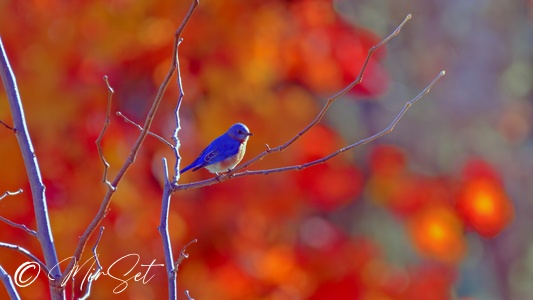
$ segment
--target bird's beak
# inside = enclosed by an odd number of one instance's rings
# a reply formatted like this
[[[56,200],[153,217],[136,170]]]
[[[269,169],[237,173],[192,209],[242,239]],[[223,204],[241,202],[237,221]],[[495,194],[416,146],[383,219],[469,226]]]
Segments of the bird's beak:
[[[250,136],[253,136],[253,133],[249,133],[246,135]]]

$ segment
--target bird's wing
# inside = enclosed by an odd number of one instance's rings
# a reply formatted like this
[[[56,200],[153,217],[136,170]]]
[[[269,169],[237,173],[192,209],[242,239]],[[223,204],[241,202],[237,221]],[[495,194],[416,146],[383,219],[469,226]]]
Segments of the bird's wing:
[[[236,155],[239,149],[240,142],[228,136],[223,136],[217,139],[216,147],[214,147],[213,151],[206,155],[206,161],[210,164],[216,163],[224,160],[231,156]]]
[[[192,163],[180,170],[180,174],[181,174],[191,169],[195,171],[210,164],[207,159],[210,158],[210,159],[214,156],[216,156],[216,150],[215,148],[214,150],[213,143],[207,146]]]
[[[212,145],[210,145],[204,149],[200,154],[196,160],[191,164],[191,169],[192,167],[194,172],[195,171],[213,163],[214,162],[209,162],[215,157],[216,157],[218,152],[216,148],[212,147]]]
[[[202,153],[199,157],[203,157],[203,162],[195,169],[198,169],[213,164],[217,163],[235,155],[238,153],[240,142],[228,136],[221,136],[212,142]]]
[[[179,173],[182,173],[190,169],[193,171],[195,171],[202,168],[219,162],[224,160],[237,154],[239,150],[240,142],[226,135],[222,135],[214,140],[209,146],[205,148],[195,160],[188,166],[182,169]]]

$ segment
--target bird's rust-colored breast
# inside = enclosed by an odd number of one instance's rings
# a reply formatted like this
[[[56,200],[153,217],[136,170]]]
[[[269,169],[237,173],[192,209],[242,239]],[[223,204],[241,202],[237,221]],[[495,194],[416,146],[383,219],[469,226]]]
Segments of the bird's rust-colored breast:
[[[205,167],[206,169],[212,173],[219,173],[228,171],[229,169],[233,169],[243,158],[245,154],[246,148],[246,141],[242,143],[241,143],[239,147],[239,150],[236,155],[233,156],[214,164],[209,165]]]

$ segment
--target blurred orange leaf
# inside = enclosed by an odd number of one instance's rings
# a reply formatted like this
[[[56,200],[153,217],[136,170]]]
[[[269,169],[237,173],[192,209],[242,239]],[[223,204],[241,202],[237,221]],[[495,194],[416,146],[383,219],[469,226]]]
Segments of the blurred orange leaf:
[[[480,234],[486,237],[493,237],[502,231],[511,221],[513,217],[513,209],[512,204],[499,184],[486,179],[474,179],[468,181],[463,184],[461,191],[456,203],[457,210],[465,221],[469,225]]]
[[[450,207],[443,205],[431,205],[420,211],[409,220],[408,227],[411,236],[417,249],[423,254],[443,262],[456,263],[462,259],[466,249],[466,243],[463,234],[461,221],[454,211]]]

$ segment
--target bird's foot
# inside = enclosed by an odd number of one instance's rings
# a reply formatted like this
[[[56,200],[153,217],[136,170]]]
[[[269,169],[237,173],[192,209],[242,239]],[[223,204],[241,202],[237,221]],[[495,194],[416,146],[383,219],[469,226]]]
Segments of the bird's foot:
[[[225,171],[225,176],[226,174],[228,178],[230,178],[234,176],[233,169],[228,169],[226,173]]]
[[[220,177],[223,175],[218,173],[219,172],[215,172],[216,176],[215,175],[215,179],[218,183],[222,182],[220,180]]]

